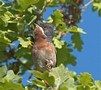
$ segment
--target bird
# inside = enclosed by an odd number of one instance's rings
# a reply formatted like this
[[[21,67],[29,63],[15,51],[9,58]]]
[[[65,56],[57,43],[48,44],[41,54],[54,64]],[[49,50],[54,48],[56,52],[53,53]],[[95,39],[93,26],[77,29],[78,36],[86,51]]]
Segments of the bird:
[[[56,63],[56,50],[52,42],[53,32],[54,32],[52,27],[53,26],[48,23],[41,23],[40,25],[36,24],[35,25],[36,27],[34,31],[34,37],[35,41],[33,46],[32,47],[32,56],[33,62],[35,67],[38,71],[43,72],[47,70],[47,71],[51,72],[53,67],[55,67]]]

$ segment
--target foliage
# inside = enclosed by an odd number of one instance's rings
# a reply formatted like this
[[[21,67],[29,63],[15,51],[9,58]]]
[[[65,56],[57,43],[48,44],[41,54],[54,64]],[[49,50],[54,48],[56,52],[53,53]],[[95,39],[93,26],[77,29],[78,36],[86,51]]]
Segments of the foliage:
[[[92,9],[93,11],[97,10],[98,11],[98,15],[101,16],[101,0],[92,0],[86,4],[84,6],[83,4],[84,0],[12,0],[14,1],[8,0],[0,0],[0,67],[0,90],[34,90],[33,86],[37,86],[41,88],[45,88],[46,90],[50,90],[54,89],[59,90],[100,90],[101,88],[101,82],[99,81],[94,81],[90,74],[85,72],[78,76],[73,71],[69,71],[65,66],[68,64],[72,64],[74,67],[76,64],[76,57],[70,53],[76,48],[79,52],[82,51],[83,46],[84,42],[83,43],[81,36],[80,38],[80,34],[87,34],[81,28],[76,25],[81,22],[80,21],[82,16],[82,10],[90,4],[92,3]],[[31,49],[33,42],[33,31],[34,27],[33,22],[39,22],[37,21],[52,23],[56,28],[56,32],[53,39],[53,42],[57,50],[57,54],[58,64],[57,62],[58,67],[54,68],[53,69],[51,73],[47,72],[47,71],[43,73],[33,70],[31,70],[33,64],[31,56]],[[34,79],[31,79],[29,85],[25,87],[21,85],[22,79],[23,78],[18,76],[23,74],[28,70],[30,70],[30,73],[35,74],[35,75]],[[48,17],[50,18],[43,18],[43,15],[48,8],[52,8],[53,14]],[[63,36],[68,35],[68,33],[71,34],[71,43],[69,43],[62,39]],[[58,7],[58,9],[54,9],[53,7]],[[59,65],[62,63],[64,65]],[[44,82],[41,81],[44,80]]]
[[[33,90],[35,89],[34,85],[39,86],[37,87],[44,88],[46,90],[55,90],[53,89],[58,90],[100,90],[101,88],[101,81],[95,80],[94,82],[94,80],[90,74],[86,72],[85,73],[81,73],[81,75],[77,76],[75,72],[73,71],[71,71],[66,68],[65,68],[63,64],[61,64],[61,65],[55,68],[53,68],[52,72],[45,71],[44,73],[39,72],[39,71],[34,70],[30,70],[31,73],[35,75],[35,77],[29,81],[31,82],[29,83],[32,83],[32,87],[28,86],[24,87],[21,85],[21,82],[22,78],[17,75],[16,76],[12,70],[10,70],[6,72],[7,68],[4,66],[0,67],[0,70],[2,70],[2,72],[0,72],[0,90],[6,90],[4,89],[9,90]]]

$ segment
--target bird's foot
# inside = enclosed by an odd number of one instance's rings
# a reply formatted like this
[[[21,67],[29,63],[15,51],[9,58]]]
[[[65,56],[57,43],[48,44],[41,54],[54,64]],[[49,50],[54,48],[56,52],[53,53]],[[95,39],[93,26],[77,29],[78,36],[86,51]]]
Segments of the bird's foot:
[[[53,64],[53,61],[50,59],[46,59],[46,64],[47,70],[51,72]]]

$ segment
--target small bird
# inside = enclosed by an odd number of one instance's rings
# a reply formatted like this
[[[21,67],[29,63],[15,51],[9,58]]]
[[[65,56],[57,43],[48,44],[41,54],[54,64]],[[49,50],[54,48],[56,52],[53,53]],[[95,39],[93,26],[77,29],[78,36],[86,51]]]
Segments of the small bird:
[[[40,26],[36,24],[35,23],[36,27],[34,31],[35,40],[34,44],[32,48],[32,56],[34,64],[34,65],[38,71],[43,72],[47,70],[50,71],[51,71],[53,66],[54,68],[56,64],[56,51],[54,46],[52,42],[53,32],[53,30],[50,24],[46,24],[42,23],[41,25],[40,23]]]

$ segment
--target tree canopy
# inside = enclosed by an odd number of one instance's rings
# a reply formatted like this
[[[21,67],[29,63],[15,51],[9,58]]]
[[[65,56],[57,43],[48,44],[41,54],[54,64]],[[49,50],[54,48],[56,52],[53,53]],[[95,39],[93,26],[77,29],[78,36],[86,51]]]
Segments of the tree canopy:
[[[39,88],[43,88],[46,90],[101,90],[101,81],[97,80],[94,80],[90,74],[86,72],[79,74],[81,75],[76,75],[76,71],[71,71],[66,68],[65,69],[66,65],[70,64],[74,66],[76,65],[76,56],[72,55],[71,52],[73,52],[75,48],[76,49],[80,52],[82,51],[83,45],[84,43],[80,35],[82,34],[86,34],[86,32],[82,30],[84,29],[78,27],[78,23],[80,23],[82,16],[82,10],[86,8],[87,8],[88,5],[92,4],[92,11],[98,11],[98,15],[100,18],[101,14],[101,0],[91,0],[87,3],[85,5],[84,0],[12,0],[14,1],[8,0],[0,0],[0,90],[36,90],[36,85],[38,89]],[[53,38],[53,42],[56,48],[57,52],[57,67],[53,68],[51,72],[45,71],[44,73],[38,72],[40,71],[33,70],[33,64],[31,52],[31,48],[34,42],[33,41],[33,33],[35,26],[32,24],[37,22],[44,22],[51,23],[55,26],[56,31]],[[24,75],[27,70],[29,70],[30,74],[31,74],[28,80],[29,84],[27,86],[23,86],[22,80],[22,76]],[[66,34],[67,36],[69,32],[71,35],[71,44],[66,41],[62,39]],[[48,11],[49,13],[48,9],[51,8],[53,13],[47,19],[42,16]],[[41,81],[44,80],[45,82]]]

